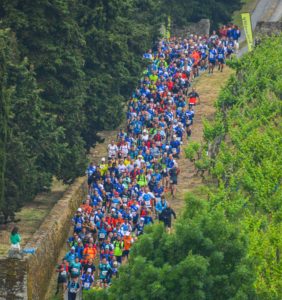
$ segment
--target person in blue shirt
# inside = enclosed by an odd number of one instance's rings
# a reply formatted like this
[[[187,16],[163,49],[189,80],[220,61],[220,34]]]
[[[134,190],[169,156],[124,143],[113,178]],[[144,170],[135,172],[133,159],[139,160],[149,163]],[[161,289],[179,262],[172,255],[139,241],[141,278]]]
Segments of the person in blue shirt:
[[[81,277],[82,287],[84,290],[88,290],[93,286],[94,280],[94,276],[90,273],[92,273],[92,269],[90,268],[88,268],[86,273],[84,273]]]
[[[155,187],[153,191],[156,198],[160,198],[164,191],[164,187],[162,186],[160,180]]]
[[[166,202],[165,198],[163,194],[161,197],[161,200],[160,200],[156,203],[156,207],[155,208],[158,215],[160,221],[160,216],[162,212],[167,206],[167,200]]]
[[[213,73],[214,68],[216,63],[216,60],[217,52],[214,46],[212,46],[212,47],[209,51],[209,74]]]
[[[172,151],[173,157],[178,158],[179,158],[180,151],[180,147],[181,143],[180,142],[177,138],[175,134],[173,137],[173,139],[170,143],[170,145],[172,149]]]
[[[66,255],[64,258],[69,264],[70,265],[74,262],[75,262],[76,255],[75,251],[75,247],[73,245],[70,250]]]
[[[150,211],[148,209],[147,214],[148,215],[144,216],[144,225],[149,225],[154,224],[154,222]]]
[[[79,208],[78,207],[76,215],[74,216],[72,220],[74,227],[74,232],[79,233],[82,229],[82,227],[84,220],[82,216],[82,210],[83,209]]]
[[[68,283],[67,289],[68,291],[68,300],[75,300],[77,295],[80,290],[81,287],[78,280],[78,276],[76,276],[72,278],[71,279]]]
[[[86,171],[86,172],[88,179],[88,190],[90,190],[92,182],[93,182],[93,177],[91,176],[95,173],[96,169],[96,168],[93,162],[91,162]]]
[[[78,242],[78,244],[75,251],[77,256],[79,259],[80,261],[83,257],[83,255],[84,247],[81,239],[79,239]]]
[[[218,65],[218,70],[222,72],[223,72],[223,68],[225,63],[225,50],[223,46],[221,45],[219,45],[217,53]]]

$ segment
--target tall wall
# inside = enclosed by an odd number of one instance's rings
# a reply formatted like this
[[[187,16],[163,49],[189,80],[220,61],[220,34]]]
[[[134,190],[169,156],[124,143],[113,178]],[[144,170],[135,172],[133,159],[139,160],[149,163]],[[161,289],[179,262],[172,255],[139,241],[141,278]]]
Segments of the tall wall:
[[[188,25],[182,28],[179,28],[172,26],[171,33],[172,36],[183,37],[189,37],[187,36],[191,34],[204,35],[208,35],[210,31],[210,20],[208,19],[202,19],[197,23],[191,23]]]
[[[0,258],[0,299],[3,300],[14,300],[27,299],[27,264],[25,260],[20,260],[8,258]]]
[[[258,22],[255,30],[258,35],[267,35],[278,34],[282,32],[282,22]]]
[[[0,299],[13,300],[23,299],[38,300],[44,299],[46,291],[61,249],[67,238],[70,226],[70,221],[72,216],[84,197],[87,190],[85,177],[81,177],[76,180],[67,190],[64,195],[55,205],[40,227],[33,236],[31,241],[24,248],[35,248],[35,254],[29,254],[22,260],[12,259],[8,258],[0,260]]]

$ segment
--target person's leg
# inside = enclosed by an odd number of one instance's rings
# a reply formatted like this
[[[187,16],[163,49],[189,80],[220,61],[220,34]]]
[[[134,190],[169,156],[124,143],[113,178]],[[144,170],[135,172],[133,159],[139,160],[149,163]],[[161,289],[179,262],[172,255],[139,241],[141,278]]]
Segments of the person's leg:
[[[223,72],[223,70],[225,62],[223,61],[221,65],[221,72]]]
[[[59,280],[57,280],[57,284],[56,293],[55,292],[56,296],[59,292],[60,288],[60,284]]]
[[[74,293],[72,293],[68,292],[68,300],[75,300],[76,298],[76,294]]]

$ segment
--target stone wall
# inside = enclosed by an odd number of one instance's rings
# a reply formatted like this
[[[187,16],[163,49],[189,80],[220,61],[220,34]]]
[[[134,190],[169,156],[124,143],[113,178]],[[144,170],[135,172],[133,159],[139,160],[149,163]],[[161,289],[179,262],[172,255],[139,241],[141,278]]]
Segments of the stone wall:
[[[197,23],[190,23],[189,25],[182,28],[179,28],[172,26],[171,33],[172,36],[183,37],[189,37],[187,36],[191,34],[204,35],[208,35],[210,32],[210,20],[208,19],[202,19]]]
[[[267,35],[278,34],[282,32],[282,22],[258,22],[256,27],[255,31],[259,37],[259,35]]]
[[[5,258],[0,258],[0,300],[14,300],[27,299],[27,265],[26,261],[22,260],[13,259]]]
[[[70,226],[71,218],[85,196],[87,190],[85,177],[81,177],[76,180],[67,190],[64,195],[55,205],[42,224],[25,247],[26,249],[31,248],[35,248],[35,253],[26,255],[23,260],[5,259],[0,260],[0,299],[5,299],[10,300],[21,299],[40,300],[44,299],[46,291],[56,263],[58,258],[59,253],[67,238]]]

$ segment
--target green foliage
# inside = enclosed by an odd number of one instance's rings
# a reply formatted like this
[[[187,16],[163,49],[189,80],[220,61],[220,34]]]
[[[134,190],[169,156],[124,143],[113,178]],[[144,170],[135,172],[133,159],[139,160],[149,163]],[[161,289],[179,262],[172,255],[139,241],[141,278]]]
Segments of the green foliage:
[[[118,294],[120,299],[250,299],[253,295],[252,281],[253,283],[252,268],[250,262],[246,256],[246,240],[237,227],[227,221],[222,210],[213,208],[206,202],[187,195],[187,206],[182,218],[178,221],[172,234],[167,234],[162,224],[152,225],[133,248],[129,263],[121,267],[119,278],[113,281],[111,288],[107,292],[93,293],[92,299],[115,299]]]
[[[196,22],[203,18],[210,18],[213,28],[217,29],[219,24],[225,24],[230,21],[234,12],[235,11],[241,8],[242,2],[241,0],[236,0],[231,2],[223,0],[213,0],[191,1],[186,1],[176,0],[172,1],[168,0],[163,0],[164,6],[163,5],[164,12],[172,17],[172,21],[174,22],[176,26],[184,26],[191,22]]]
[[[125,103],[140,77],[144,62],[141,56],[157,38],[161,20],[159,16],[160,1],[124,1],[120,0],[102,1],[79,0],[29,1],[3,0],[0,5],[1,27],[1,109],[0,132],[1,137],[0,148],[0,182],[1,188],[0,205],[5,215],[10,215],[26,201],[31,200],[37,192],[50,187],[53,174],[66,182],[70,182],[83,173],[87,163],[86,152],[99,141],[96,133],[100,130],[116,128],[122,121]]]
[[[1,48],[0,47],[2,88],[1,99],[1,142],[0,146],[1,160],[1,174],[2,178],[1,187],[1,199],[0,206],[6,218],[21,206],[24,202],[28,200],[45,187],[49,187],[51,180],[53,171],[55,171],[60,163],[60,157],[55,160],[53,159],[59,155],[64,135],[63,129],[55,126],[55,122],[53,117],[43,112],[43,103],[39,95],[40,91],[37,85],[34,72],[30,69],[27,60],[28,59],[20,60],[16,41],[10,30],[0,30]]]
[[[196,142],[192,142],[190,143],[189,143],[187,147],[184,149],[185,155],[185,157],[189,159],[191,162],[195,161],[196,158],[198,158],[198,152],[200,149],[200,144]]]
[[[282,284],[281,277],[282,267],[280,256],[282,249],[281,229],[282,201],[281,183],[282,179],[282,161],[281,114],[282,110],[281,97],[282,70],[281,66],[282,44],[282,37],[267,38],[257,49],[240,60],[235,61],[231,64],[237,71],[236,77],[232,77],[222,92],[217,102],[217,117],[214,122],[206,125],[205,138],[217,154],[210,168],[210,173],[218,180],[218,191],[211,193],[210,199],[216,205],[221,207],[230,221],[240,223],[242,230],[246,232],[249,241],[248,250],[248,256],[255,259],[255,271],[256,279],[255,286],[258,299],[280,299],[282,294]],[[223,124],[224,132],[217,131]]]

